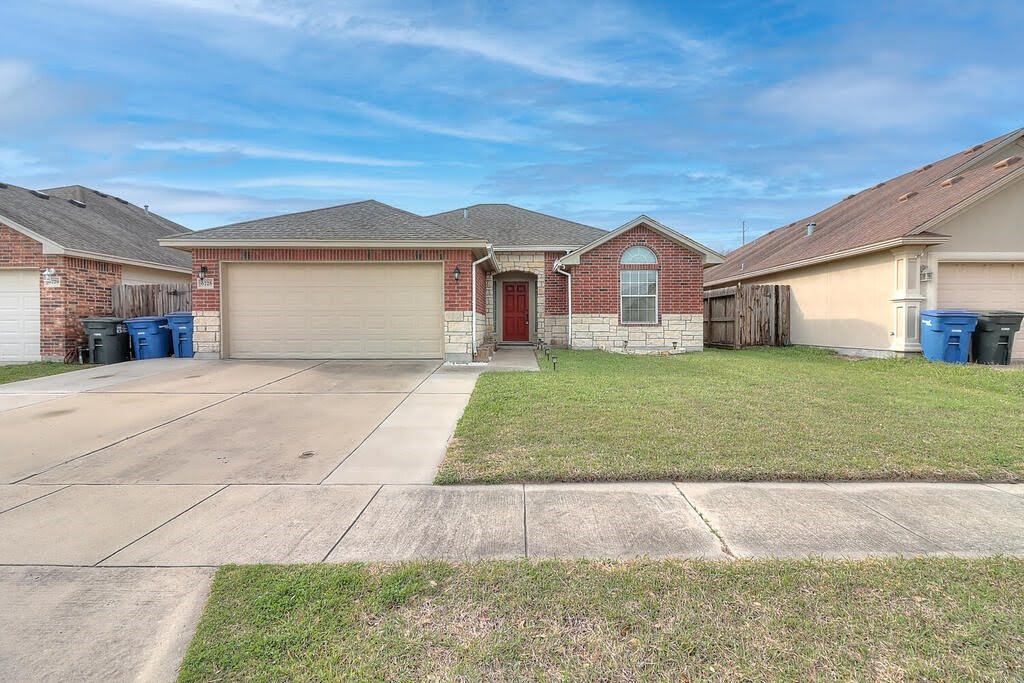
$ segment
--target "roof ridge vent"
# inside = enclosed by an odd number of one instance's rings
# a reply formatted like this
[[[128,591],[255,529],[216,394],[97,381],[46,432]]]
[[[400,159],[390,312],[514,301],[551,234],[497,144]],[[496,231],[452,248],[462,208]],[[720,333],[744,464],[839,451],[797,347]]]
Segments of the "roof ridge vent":
[[[914,172],[919,173],[927,170],[933,167],[933,164],[929,163],[921,167]]]
[[[993,169],[1000,169],[1005,168],[1022,160],[1020,156],[1012,156],[1001,160],[994,164]]]
[[[71,204],[81,208],[85,208],[86,207],[86,203],[77,199],[69,198],[67,201]]]
[[[872,189],[877,189],[882,187],[887,183],[884,181],[875,185]]]
[[[982,144],[978,144],[964,151],[963,154],[971,154],[983,148],[985,146]]]
[[[31,194],[39,198],[44,199],[49,199],[50,197],[49,195],[41,191],[32,189],[34,190],[29,190]]]
[[[856,193],[854,193],[846,196],[842,201],[845,201],[851,199],[856,196]]]
[[[101,197],[106,198],[110,196],[106,194],[97,190],[92,190],[95,194]]]
[[[941,187],[949,187],[964,179],[963,178],[963,175],[958,175],[951,177],[947,178],[940,183]]]
[[[914,191],[910,191],[900,196],[898,199],[899,202],[905,202],[918,194],[918,192]]]
[[[0,189],[4,189],[8,188],[8,184],[1,182],[0,183]]]

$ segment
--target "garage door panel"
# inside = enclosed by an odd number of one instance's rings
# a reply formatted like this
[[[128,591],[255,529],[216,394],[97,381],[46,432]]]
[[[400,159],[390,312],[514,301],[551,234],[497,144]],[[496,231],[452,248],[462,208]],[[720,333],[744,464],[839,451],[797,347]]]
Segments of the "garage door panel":
[[[978,310],[1007,310],[1024,311],[1024,263],[1009,262],[997,263],[956,263],[948,262],[939,264],[938,293],[938,304],[940,308],[960,308]],[[1024,335],[1018,333],[1014,345],[1013,359],[1024,361]]]
[[[439,263],[365,264],[247,264],[227,264],[225,300],[227,351],[231,357],[246,358],[440,358],[443,354],[443,318],[442,269]]]
[[[40,300],[38,271],[34,269],[0,269],[0,361],[34,361],[40,359]]]

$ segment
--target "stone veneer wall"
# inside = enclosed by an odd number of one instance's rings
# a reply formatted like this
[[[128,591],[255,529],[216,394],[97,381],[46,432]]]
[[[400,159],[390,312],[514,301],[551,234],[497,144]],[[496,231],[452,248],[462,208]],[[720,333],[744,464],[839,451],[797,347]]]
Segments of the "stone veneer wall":
[[[531,274],[537,278],[534,282],[536,297],[535,305],[536,319],[532,326],[537,339],[557,345],[565,345],[567,337],[566,326],[564,322],[566,293],[565,276],[553,272],[554,261],[566,252],[512,251],[514,252],[496,252],[495,257],[499,269],[488,276],[486,291],[486,326],[487,334],[496,338],[495,321],[496,303],[494,299],[494,277],[502,274],[519,272]],[[560,323],[551,316],[560,314],[564,320]]]
[[[618,321],[618,315],[588,314],[573,314],[573,349],[596,349],[614,352],[631,353],[678,353],[703,350],[703,316],[699,314],[666,314],[661,315],[661,325],[621,325]]]
[[[218,359],[221,355],[221,320],[219,311],[209,311],[193,310],[194,319],[193,342],[194,353],[197,359]]]

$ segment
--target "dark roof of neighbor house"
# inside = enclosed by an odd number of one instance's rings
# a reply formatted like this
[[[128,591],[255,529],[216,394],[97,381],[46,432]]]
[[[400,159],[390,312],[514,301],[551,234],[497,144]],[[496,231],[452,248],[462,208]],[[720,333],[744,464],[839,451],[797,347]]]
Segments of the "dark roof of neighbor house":
[[[431,220],[453,228],[467,230],[485,239],[496,247],[539,246],[574,247],[584,246],[606,234],[605,230],[507,204],[479,204],[427,216]]]
[[[912,235],[928,236],[930,223],[953,212],[981,194],[1021,174],[1024,169],[1023,128],[1012,132],[861,191],[816,214],[777,229],[728,254],[724,263],[707,270],[704,280],[709,283],[723,283],[763,271],[785,270],[789,265]],[[812,235],[808,235],[808,223],[817,223]]]
[[[422,240],[427,241],[481,241],[478,236],[446,227],[420,216],[374,200],[367,200],[337,206],[258,219],[197,231],[186,236],[189,242],[207,240],[333,240],[346,241],[363,240],[386,241]]]
[[[190,232],[187,228],[119,198],[78,185],[36,191],[0,182],[0,220],[5,218],[69,251],[93,254],[110,258],[185,269],[191,266],[190,254],[159,246],[158,238]]]

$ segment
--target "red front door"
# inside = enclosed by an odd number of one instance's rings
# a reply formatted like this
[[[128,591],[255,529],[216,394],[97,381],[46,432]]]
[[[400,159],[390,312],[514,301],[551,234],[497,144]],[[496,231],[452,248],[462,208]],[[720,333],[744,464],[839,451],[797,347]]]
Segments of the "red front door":
[[[503,287],[503,341],[522,341],[526,342],[530,340],[529,325],[529,286],[527,282],[504,282]]]

